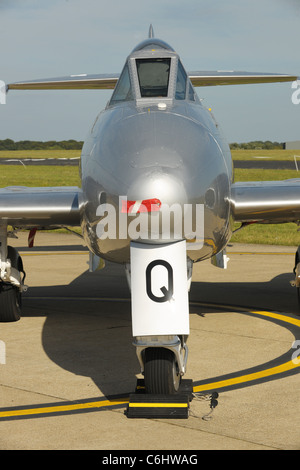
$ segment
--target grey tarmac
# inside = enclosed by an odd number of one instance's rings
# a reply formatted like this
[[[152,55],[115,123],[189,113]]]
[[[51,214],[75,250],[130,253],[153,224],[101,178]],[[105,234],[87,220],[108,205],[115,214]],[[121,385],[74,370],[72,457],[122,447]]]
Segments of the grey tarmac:
[[[114,450],[133,451],[182,452],[208,450],[300,450],[300,377],[298,373],[273,375],[262,381],[245,381],[238,387],[228,387],[220,391],[217,406],[208,420],[201,419],[211,411],[205,392],[191,401],[189,419],[128,419],[125,413],[126,405],[90,407],[76,412],[56,412],[38,415],[34,414],[7,420],[1,419],[1,411],[39,408],[50,405],[80,404],[120,397],[134,392],[137,378],[141,377],[131,335],[130,294],[122,266],[107,264],[105,268],[93,274],[88,272],[88,251],[76,235],[37,232],[34,249],[27,249],[27,233],[20,233],[19,238],[10,240],[22,252],[29,288],[23,299],[23,316],[18,323],[0,324],[0,340],[6,345],[6,362],[0,365],[0,450],[101,450],[114,458]],[[271,367],[275,358],[284,357],[292,348],[297,327],[261,316],[249,315],[242,308],[259,309],[278,313],[296,322],[300,320],[296,290],[291,285],[295,247],[251,245],[229,245],[228,250],[229,263],[227,270],[215,269],[208,260],[195,266],[191,291],[189,357],[186,378],[197,384],[218,378],[234,376],[236,372],[250,371],[257,366]]]

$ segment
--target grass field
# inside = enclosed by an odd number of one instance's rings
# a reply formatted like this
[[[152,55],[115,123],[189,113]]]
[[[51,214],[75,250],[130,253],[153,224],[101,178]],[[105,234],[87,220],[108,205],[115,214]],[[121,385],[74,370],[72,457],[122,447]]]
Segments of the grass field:
[[[281,245],[296,246],[300,245],[300,232],[297,231],[298,227],[295,223],[290,223],[288,224],[254,224],[246,227],[234,234],[231,239],[232,242],[241,243],[277,245]],[[282,180],[294,178],[300,178],[300,174],[295,170],[272,170],[250,169],[235,169],[235,181],[263,181]],[[235,228],[238,228],[240,224],[235,224]]]
[[[277,150],[248,150],[238,149],[230,151],[234,160],[254,160],[258,159],[275,160],[284,160],[293,161],[296,154],[298,156],[300,162],[300,150],[285,150],[281,149]],[[71,158],[80,157],[81,150],[64,150],[57,149],[53,150],[28,150],[10,151],[0,150],[0,158],[7,159],[40,158]]]
[[[238,149],[236,150],[232,150],[231,153],[234,160],[257,160],[261,159],[270,160],[282,160],[293,161],[295,155],[299,157],[300,161],[300,150],[285,150],[281,149],[271,150],[248,150]]]
[[[10,151],[0,150],[0,158],[7,159],[12,159],[35,158],[71,158],[80,157],[81,153],[81,150],[63,150],[58,149],[54,150],[22,150]]]
[[[28,186],[32,187],[39,186],[77,186],[79,182],[79,174],[77,166],[24,166],[21,164],[16,166],[4,165],[0,165],[0,187],[13,186]],[[300,245],[300,232],[297,232],[297,228],[296,224],[285,224],[263,225],[255,224],[245,228],[233,235],[231,241],[241,243],[251,243],[285,245],[291,245],[296,246]],[[235,169],[235,181],[260,181],[281,180],[300,177],[300,173],[295,170],[271,170],[249,169]],[[80,151],[47,151],[47,157],[44,151],[29,152],[25,155],[26,151],[18,152],[2,152],[6,154],[5,158],[23,158],[20,154],[24,154],[23,157],[27,159],[29,153],[31,158],[50,158],[67,158],[68,155],[73,157],[80,155]],[[298,151],[277,151],[272,150],[266,151],[250,151],[238,150],[232,152],[234,160],[237,153],[242,157],[245,153],[248,155],[258,152],[274,159],[274,153],[280,153],[285,152],[289,153]],[[239,227],[238,223],[235,228]],[[18,157],[14,154],[18,153]]]
[[[28,186],[32,187],[47,186],[78,186],[79,178],[79,171],[77,166],[25,166],[20,163],[20,165],[0,165],[0,187],[13,186]]]

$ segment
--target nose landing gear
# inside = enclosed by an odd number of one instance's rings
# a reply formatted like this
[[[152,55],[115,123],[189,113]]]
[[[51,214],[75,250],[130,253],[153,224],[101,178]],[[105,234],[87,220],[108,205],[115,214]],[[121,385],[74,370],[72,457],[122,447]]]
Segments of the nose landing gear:
[[[173,395],[177,393],[180,387],[182,377],[186,371],[187,355],[188,350],[186,344],[189,333],[189,310],[188,297],[189,281],[185,240],[160,245],[132,242],[131,247],[130,281],[132,305],[132,322],[134,343],[144,379],[146,393],[153,395]]]

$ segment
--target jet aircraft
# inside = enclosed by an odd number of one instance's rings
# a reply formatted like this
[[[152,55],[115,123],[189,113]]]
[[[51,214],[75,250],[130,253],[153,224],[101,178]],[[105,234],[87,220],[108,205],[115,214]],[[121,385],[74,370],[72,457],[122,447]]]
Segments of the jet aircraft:
[[[189,325],[188,298],[193,265],[209,258],[219,267],[226,267],[226,247],[232,235],[233,223],[239,221],[243,226],[249,223],[275,223],[298,222],[300,218],[300,179],[272,182],[235,183],[230,149],[211,111],[206,108],[196,94],[194,87],[296,81],[298,76],[266,73],[254,73],[227,71],[186,71],[178,54],[165,42],[155,37],[151,25],[148,38],[136,46],[129,55],[120,74],[73,75],[66,77],[26,81],[8,84],[2,93],[0,102],[5,103],[5,92],[11,90],[112,89],[113,93],[105,109],[99,113],[83,145],[80,164],[81,187],[9,187],[0,189],[0,322],[17,321],[21,316],[20,298],[25,287],[23,263],[18,251],[8,245],[9,228],[30,230],[30,236],[38,229],[80,226],[84,240],[90,251],[90,270],[95,270],[102,260],[123,264],[131,290],[132,306],[132,336],[148,394],[175,394],[187,368]],[[296,266],[300,259],[296,254]]]

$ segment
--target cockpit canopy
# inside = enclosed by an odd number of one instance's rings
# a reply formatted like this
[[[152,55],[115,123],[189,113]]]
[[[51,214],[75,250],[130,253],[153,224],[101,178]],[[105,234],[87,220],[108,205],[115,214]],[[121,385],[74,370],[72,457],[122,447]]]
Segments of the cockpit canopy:
[[[151,38],[137,46],[127,60],[116,86],[109,105],[113,105],[122,102],[135,100],[137,105],[147,106],[159,101],[162,101],[167,104],[171,104],[176,100],[184,100],[197,101],[197,96],[177,54],[167,44],[162,41]]]
[[[132,53],[143,50],[151,50],[164,49],[169,51],[174,52],[174,49],[165,42],[159,39],[155,38],[150,38],[145,40],[140,43],[133,49]]]

